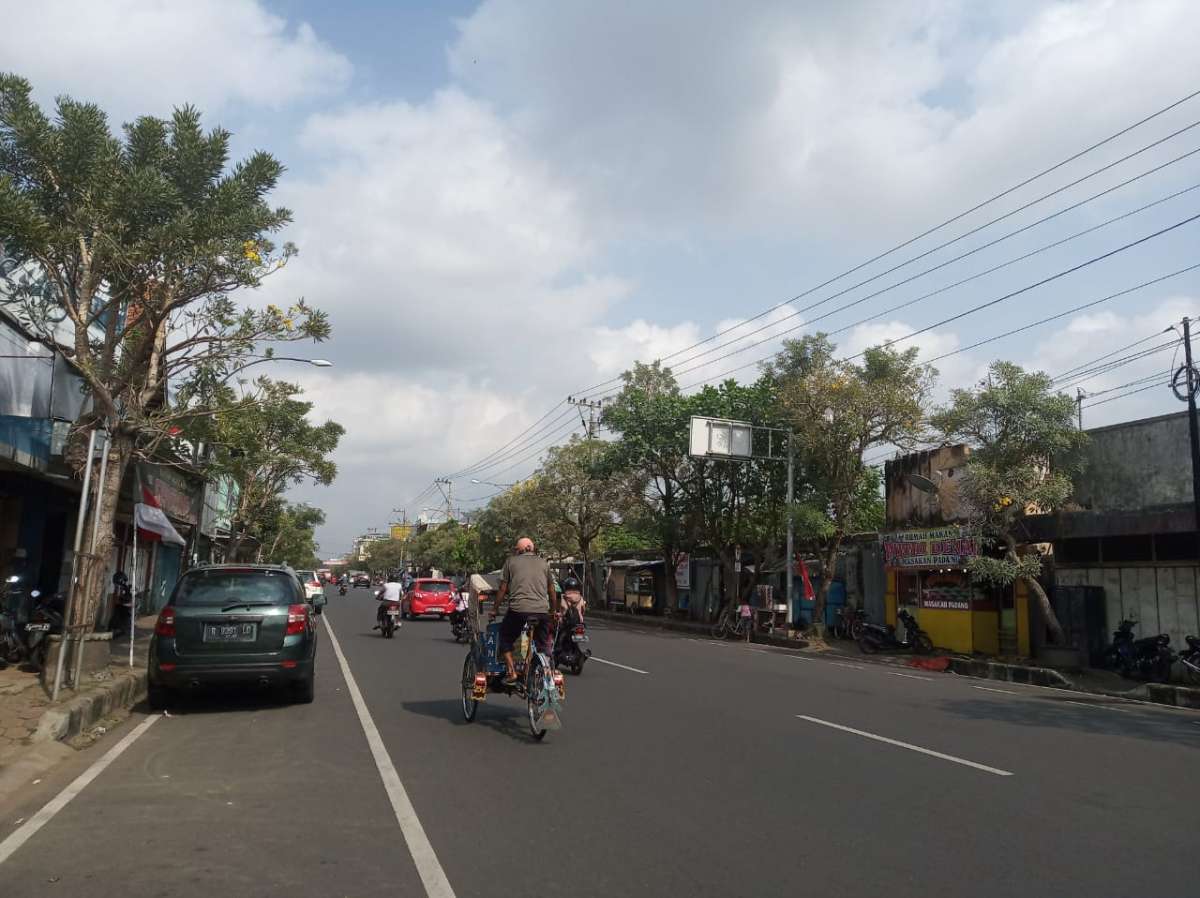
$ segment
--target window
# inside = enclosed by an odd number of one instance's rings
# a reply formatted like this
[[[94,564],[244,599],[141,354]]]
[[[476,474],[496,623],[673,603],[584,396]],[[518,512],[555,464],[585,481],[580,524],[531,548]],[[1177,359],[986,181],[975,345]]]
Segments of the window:
[[[238,602],[284,605],[295,603],[298,597],[296,587],[287,574],[281,571],[249,571],[203,570],[189,574],[181,579],[172,597],[171,604],[179,607],[213,605],[226,605]]]
[[[440,594],[446,594],[451,592],[451,584],[447,582],[431,581],[420,581],[415,585],[415,590],[420,592]]]

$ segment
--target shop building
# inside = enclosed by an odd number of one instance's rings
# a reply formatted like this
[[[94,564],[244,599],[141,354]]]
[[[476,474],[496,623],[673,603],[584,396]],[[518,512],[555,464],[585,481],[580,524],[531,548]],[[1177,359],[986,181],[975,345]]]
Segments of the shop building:
[[[1001,588],[974,581],[966,566],[981,550],[980,537],[968,525],[960,507],[957,485],[971,451],[966,446],[952,446],[910,454],[885,464],[887,530],[879,535],[885,578],[884,612],[887,623],[896,625],[898,608],[907,608],[938,647],[956,652],[1025,657],[1030,655],[1030,602],[1023,583]]]

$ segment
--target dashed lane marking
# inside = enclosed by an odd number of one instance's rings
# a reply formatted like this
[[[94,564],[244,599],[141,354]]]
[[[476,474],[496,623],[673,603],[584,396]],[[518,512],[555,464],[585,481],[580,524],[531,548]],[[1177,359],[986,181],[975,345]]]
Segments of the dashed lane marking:
[[[592,661],[608,665],[622,669],[639,674],[648,675],[648,671],[643,670],[622,664],[597,657],[593,655],[590,659]]]

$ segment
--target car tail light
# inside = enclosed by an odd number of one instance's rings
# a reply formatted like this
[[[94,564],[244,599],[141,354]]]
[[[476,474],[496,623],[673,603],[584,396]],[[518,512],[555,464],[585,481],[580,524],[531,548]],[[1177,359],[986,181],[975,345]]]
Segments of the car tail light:
[[[298,662],[294,660],[288,660],[281,662],[281,667],[285,669],[293,669],[298,666]]]
[[[176,668],[176,664],[172,663],[161,663],[159,666],[159,670],[165,672],[173,672]]]
[[[285,634],[286,636],[297,635],[301,635],[305,633],[308,627],[308,606],[304,604],[289,605],[287,623]]]
[[[162,609],[158,618],[155,629],[155,635],[167,638],[173,638],[176,636],[175,619],[175,608],[168,606]]]

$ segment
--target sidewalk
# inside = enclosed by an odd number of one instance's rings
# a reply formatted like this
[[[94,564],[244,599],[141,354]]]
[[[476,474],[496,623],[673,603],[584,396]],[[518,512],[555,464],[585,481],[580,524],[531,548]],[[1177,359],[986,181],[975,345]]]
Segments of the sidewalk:
[[[111,645],[112,661],[109,668],[86,678],[79,691],[63,688],[57,703],[50,702],[49,692],[52,687],[53,670],[49,674],[51,682],[44,688],[38,674],[13,664],[0,671],[0,774],[34,745],[48,742],[90,740],[99,734],[96,726],[106,718],[125,712],[145,695],[147,653],[156,618],[150,616],[138,620],[135,625],[134,666],[129,666],[129,638],[114,639]]]

